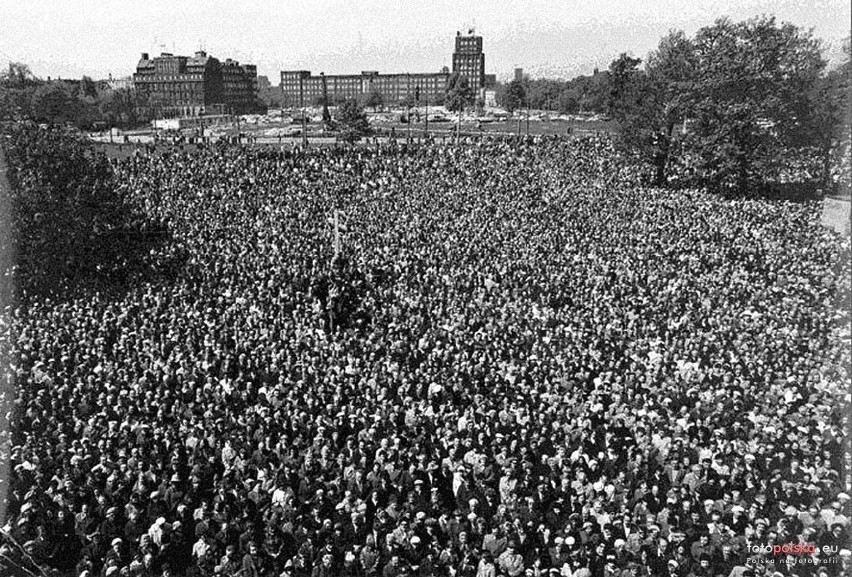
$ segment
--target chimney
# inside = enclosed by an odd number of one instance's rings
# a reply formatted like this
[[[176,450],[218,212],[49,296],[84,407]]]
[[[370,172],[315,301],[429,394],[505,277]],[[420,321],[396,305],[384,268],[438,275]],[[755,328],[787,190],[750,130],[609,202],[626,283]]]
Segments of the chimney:
[[[142,53],[141,54],[141,59],[144,60],[148,60],[149,58],[149,54],[144,52]]]

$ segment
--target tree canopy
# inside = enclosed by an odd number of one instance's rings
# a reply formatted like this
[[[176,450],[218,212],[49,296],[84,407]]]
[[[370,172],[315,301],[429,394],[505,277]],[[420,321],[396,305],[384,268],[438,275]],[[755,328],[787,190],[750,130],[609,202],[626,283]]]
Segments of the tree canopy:
[[[0,120],[32,120],[42,123],[63,125],[70,124],[87,130],[102,122],[112,126],[131,127],[143,124],[150,119],[140,112],[145,109],[156,110],[156,103],[147,103],[131,88],[112,89],[102,82],[97,82],[85,75],[79,80],[44,80],[34,76],[27,65],[15,62],[0,73]]]
[[[96,154],[74,134],[57,127],[40,128],[31,122],[7,126],[2,143],[8,165],[12,230],[17,258],[16,276],[25,294],[59,292],[65,287],[98,285],[108,287],[129,279],[145,260],[148,240],[165,238],[165,228],[149,221],[141,212],[132,210],[113,178],[112,169],[103,154]]]
[[[505,102],[505,107],[510,113],[527,105],[527,99],[526,90],[523,85],[519,80],[512,80],[509,84],[506,95]]]
[[[348,99],[341,104],[338,108],[335,118],[342,139],[347,142],[355,142],[359,140],[363,137],[372,133],[372,128],[369,123],[366,115],[355,99]]]
[[[680,32],[670,32],[649,56],[644,70],[639,67],[639,60],[623,55],[610,66],[608,110],[620,124],[622,143],[640,151],[655,166],[658,183],[670,180],[672,169],[677,168],[681,179],[720,190],[752,191],[791,178],[790,167],[795,166],[800,177],[825,180],[826,174],[816,159],[832,147],[825,139],[832,133],[830,126],[838,122],[839,103],[827,107],[828,89],[820,92],[825,64],[820,43],[812,35],[791,24],[778,24],[773,17],[760,17],[737,23],[724,18],[698,31],[693,39]]]
[[[461,111],[473,102],[474,94],[466,77],[463,76],[458,73],[453,73],[450,77],[448,81],[445,103],[446,108],[451,111]]]

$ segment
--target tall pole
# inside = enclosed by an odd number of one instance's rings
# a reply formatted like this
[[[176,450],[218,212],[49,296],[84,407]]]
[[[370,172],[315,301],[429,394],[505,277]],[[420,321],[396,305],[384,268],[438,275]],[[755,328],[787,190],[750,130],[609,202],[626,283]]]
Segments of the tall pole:
[[[334,261],[338,258],[340,251],[340,241],[339,218],[339,211],[335,209],[334,216]]]
[[[304,147],[307,147],[308,142],[307,141],[306,113],[305,111],[304,104],[302,104],[302,139]]]
[[[304,96],[303,83],[304,79],[300,74],[300,105],[302,113],[302,141],[305,148],[307,147],[307,143],[306,120],[304,102]]]
[[[526,135],[529,136],[529,124],[530,110],[528,106],[527,110],[526,119]]]
[[[406,99],[407,107],[407,144],[411,145],[411,108],[410,101],[412,92],[411,89],[411,84],[410,73],[407,73],[407,95]]]
[[[424,132],[427,139],[428,139],[428,93],[425,98],[425,125]]]

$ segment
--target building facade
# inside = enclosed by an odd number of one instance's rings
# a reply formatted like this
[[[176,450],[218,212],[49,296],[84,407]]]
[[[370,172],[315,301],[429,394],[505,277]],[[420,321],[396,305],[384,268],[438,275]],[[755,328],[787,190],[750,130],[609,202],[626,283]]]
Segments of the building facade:
[[[419,103],[443,103],[451,71],[445,66],[440,72],[428,73],[411,73],[381,74],[377,71],[363,71],[359,74],[345,75],[313,75],[307,70],[281,71],[282,107],[314,106],[323,100],[323,82],[331,105],[347,99],[361,99],[365,101],[374,93],[379,93],[383,105],[396,105],[408,101],[416,101],[419,96]],[[484,98],[484,89],[497,82],[495,76],[484,74],[484,55],[482,51],[482,37],[471,35],[463,36],[459,33],[456,37],[452,71],[464,75],[477,97]]]
[[[165,53],[151,59],[147,53],[143,53],[133,76],[133,86],[143,101],[148,115],[158,118],[212,114],[241,114],[253,111],[257,97],[257,74],[255,65],[243,65],[230,59],[221,62],[199,50],[192,58]]]
[[[337,104],[348,99],[365,99],[377,92],[385,105],[395,105],[406,100],[419,98],[421,103],[438,101],[444,97],[450,73],[446,70],[435,73],[415,73],[381,74],[377,71],[365,71],[355,75],[312,75],[309,71],[301,70],[297,71],[282,71],[281,76],[282,106],[287,107],[312,106],[322,101],[324,83],[330,104]]]
[[[482,37],[474,35],[471,30],[469,35],[465,36],[458,32],[455,41],[455,49],[452,56],[452,71],[467,79],[470,87],[474,93],[479,95],[486,86],[485,71],[485,57],[483,51]]]

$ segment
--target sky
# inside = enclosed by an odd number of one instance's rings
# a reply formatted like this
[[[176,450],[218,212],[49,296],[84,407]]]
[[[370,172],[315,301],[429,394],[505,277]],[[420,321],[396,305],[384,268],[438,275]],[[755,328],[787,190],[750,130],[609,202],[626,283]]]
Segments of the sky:
[[[377,70],[381,72],[430,72],[450,65],[455,32],[473,29],[483,37],[486,71],[507,80],[517,66],[533,77],[569,78],[605,67],[622,52],[643,58],[669,30],[679,29],[691,34],[724,15],[738,21],[766,13],[810,30],[826,42],[829,60],[839,60],[844,39],[849,36],[852,11],[849,0],[526,0],[282,0],[277,2],[252,0],[0,0],[0,66],[10,61],[25,62],[38,77],[78,78],[85,74],[96,79],[131,76],[142,52],[189,54],[201,49],[220,59],[229,58],[258,65],[258,72],[278,84],[281,70],[303,69],[330,74]]]

